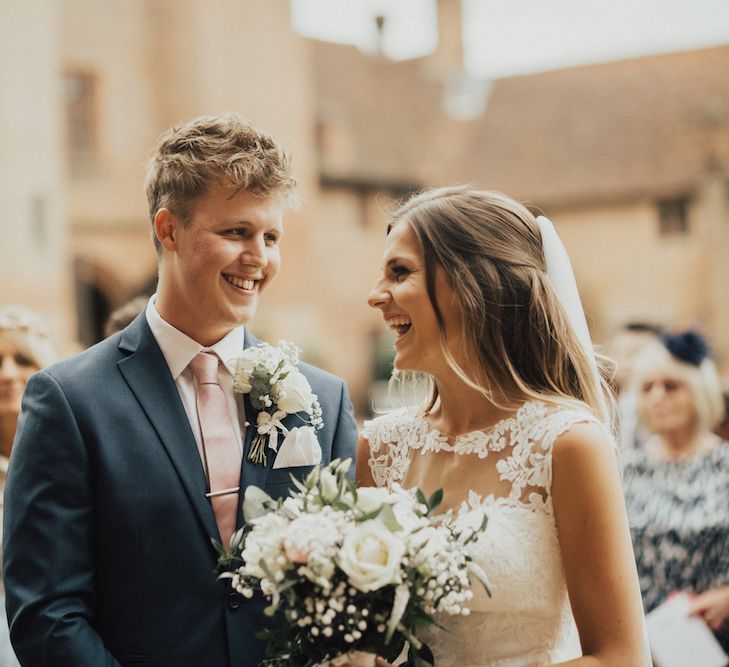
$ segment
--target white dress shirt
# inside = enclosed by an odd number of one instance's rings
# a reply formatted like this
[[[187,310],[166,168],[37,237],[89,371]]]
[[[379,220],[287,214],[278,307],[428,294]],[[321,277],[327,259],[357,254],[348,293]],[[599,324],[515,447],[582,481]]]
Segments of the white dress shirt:
[[[221,387],[226,397],[231,423],[242,458],[243,446],[243,434],[246,426],[244,404],[241,396],[233,391],[233,382],[237,358],[243,350],[245,328],[241,326],[233,330],[222,339],[210,347],[205,347],[171,325],[162,318],[155,305],[156,294],[148,302],[145,313],[148,324],[163,354],[175,383],[190,424],[203,464],[205,460],[199,419],[197,411],[195,382],[189,363],[201,351],[215,353],[223,363],[218,366],[218,375]]]

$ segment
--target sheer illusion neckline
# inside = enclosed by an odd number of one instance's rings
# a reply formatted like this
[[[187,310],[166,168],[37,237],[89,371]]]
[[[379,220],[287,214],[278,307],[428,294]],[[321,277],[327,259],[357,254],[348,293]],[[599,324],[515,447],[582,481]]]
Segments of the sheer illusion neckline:
[[[424,415],[413,416],[413,421],[421,437],[410,443],[412,448],[419,449],[424,453],[431,451],[441,451],[459,453],[476,453],[483,457],[487,455],[488,451],[501,451],[506,445],[506,434],[515,431],[522,420],[528,416],[546,413],[547,405],[539,401],[530,401],[524,403],[512,414],[503,418],[484,428],[474,430],[453,436],[446,435],[433,426]]]

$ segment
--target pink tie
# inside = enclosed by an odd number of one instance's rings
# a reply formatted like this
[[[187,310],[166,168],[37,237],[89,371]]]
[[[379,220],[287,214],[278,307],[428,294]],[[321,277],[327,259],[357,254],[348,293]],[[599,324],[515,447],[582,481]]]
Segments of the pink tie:
[[[219,359],[214,353],[199,352],[189,364],[196,382],[197,407],[202,436],[205,465],[208,477],[211,502],[224,548],[228,553],[230,539],[235,529],[237,513],[242,456],[232,428],[232,423],[224,393],[219,383],[218,374]]]

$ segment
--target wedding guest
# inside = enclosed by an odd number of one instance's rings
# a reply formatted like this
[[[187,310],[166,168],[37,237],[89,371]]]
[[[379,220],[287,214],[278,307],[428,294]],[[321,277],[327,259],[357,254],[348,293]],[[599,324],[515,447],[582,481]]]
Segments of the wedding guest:
[[[729,649],[729,634],[726,621],[729,613],[729,444],[712,432],[725,412],[717,370],[703,338],[693,331],[667,336],[646,347],[636,359],[633,378],[639,418],[651,435],[641,449],[626,453],[624,457],[624,489],[645,611],[651,611],[676,590],[698,595],[694,602],[694,613],[700,614],[717,634],[725,649]]]
[[[122,305],[111,313],[104,326],[104,332],[107,337],[126,328],[139,314],[146,306],[151,295],[141,295],[133,298]]]
[[[724,391],[723,395],[724,405],[724,417],[719,424],[715,427],[714,432],[725,440],[729,440],[729,391]]]
[[[380,274],[369,295],[369,305],[380,310],[387,327],[396,333],[394,366],[401,377],[424,377],[428,388],[424,403],[366,422],[358,447],[357,479],[382,487],[420,488],[427,497],[438,489],[444,491],[442,510],[451,510],[467,525],[486,510],[489,526],[470,548],[470,556],[489,578],[491,595],[474,585],[468,616],[438,619],[446,630],[424,628],[421,639],[431,648],[438,667],[520,667],[563,664],[572,667],[636,667],[649,665],[635,566],[620,484],[615,444],[606,428],[610,413],[568,256],[552,224],[503,194],[457,186],[426,191],[408,200],[394,214],[388,228]]]
[[[613,335],[608,346],[609,353],[616,365],[614,384],[617,395],[616,407],[619,442],[623,449],[632,449],[640,445],[648,435],[638,421],[636,411],[636,399],[631,387],[631,378],[635,358],[646,345],[658,339],[662,332],[661,327],[647,322],[637,321],[631,321],[621,326]]]
[[[21,405],[21,400],[26,383],[33,373],[52,362],[55,356],[49,342],[45,325],[39,316],[23,306],[2,306],[0,310],[0,537],[3,511],[2,499],[12,446]],[[19,664],[11,647],[8,632],[1,577],[0,580],[0,666],[11,667]]]

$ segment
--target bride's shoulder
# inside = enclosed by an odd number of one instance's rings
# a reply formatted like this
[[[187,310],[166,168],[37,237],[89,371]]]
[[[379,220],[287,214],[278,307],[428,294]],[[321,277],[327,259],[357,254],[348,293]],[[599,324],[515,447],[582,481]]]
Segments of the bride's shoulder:
[[[576,402],[555,403],[543,401],[538,401],[530,404],[533,408],[531,414],[531,420],[532,424],[552,433],[557,437],[576,427],[581,429],[583,426],[589,430],[595,429],[604,431],[605,427],[595,415],[585,406]]]
[[[559,444],[568,443],[562,448],[569,448],[570,443],[583,441],[600,442],[615,442],[607,426],[602,423],[587,407],[580,404],[544,402],[540,401],[528,404],[529,409],[522,422],[521,433],[531,441],[540,444],[543,450],[550,452]]]

